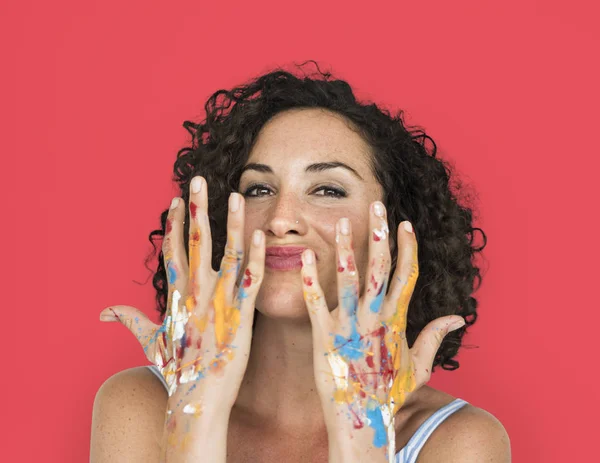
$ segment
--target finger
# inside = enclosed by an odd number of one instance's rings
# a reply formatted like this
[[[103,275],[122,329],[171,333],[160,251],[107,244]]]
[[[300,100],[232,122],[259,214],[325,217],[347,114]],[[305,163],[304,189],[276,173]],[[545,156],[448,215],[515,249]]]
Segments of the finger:
[[[181,294],[186,294],[188,275],[188,265],[183,242],[183,226],[184,214],[183,201],[179,198],[174,198],[171,204],[166,221],[166,230],[162,247],[164,261],[167,274],[169,301],[171,300],[173,292],[177,291]]]
[[[245,324],[253,322],[255,303],[256,298],[264,277],[265,259],[265,242],[264,233],[260,230],[255,230],[253,233],[249,251],[248,262],[242,275],[237,294],[237,299],[241,312],[241,323]]]
[[[346,218],[341,218],[336,225],[336,235],[337,281],[338,303],[338,316],[341,326],[348,327],[351,325],[351,320],[356,319],[359,294],[359,276],[355,264],[355,260],[352,239],[352,231],[350,221]]]
[[[154,323],[141,311],[131,306],[118,305],[104,309],[100,314],[100,320],[106,322],[119,322],[127,328],[135,336],[142,346],[149,361],[159,366],[163,366],[168,360],[164,345],[160,331],[161,326]]]
[[[307,249],[302,254],[302,263],[301,274],[303,286],[303,292],[304,300],[306,304],[311,322],[313,334],[313,339],[318,332],[319,335],[326,331],[328,326],[328,322],[330,317],[323,291],[319,283],[314,251]]]
[[[426,325],[417,338],[414,344],[410,350],[415,367],[415,375],[418,388],[429,381],[431,374],[431,368],[435,360],[435,356],[441,345],[446,335],[450,332],[464,326],[465,322],[463,318],[458,316],[447,316],[435,320]]]
[[[208,307],[207,303],[212,294],[212,281],[214,274],[212,267],[212,240],[208,214],[207,184],[201,176],[193,177],[190,188],[189,215],[190,219],[189,234],[189,272],[188,297],[186,301],[188,312],[194,312],[200,319],[206,313],[200,313],[202,308]]]
[[[227,241],[217,280],[213,302],[214,308],[215,333],[218,347],[223,348],[230,343],[232,330],[236,332],[240,322],[240,310],[234,303],[236,282],[244,252],[243,236],[244,222],[244,202],[241,194],[233,192],[229,198],[229,207],[227,223]]]
[[[397,233],[398,252],[396,268],[388,296],[384,313],[385,319],[393,318],[395,323],[402,332],[406,330],[408,307],[419,275],[418,256],[418,247],[415,235],[412,231],[408,231],[407,228],[412,230],[412,225],[407,221],[400,223]]]
[[[384,206],[380,201],[376,201],[371,205],[369,223],[370,227],[369,250],[369,262],[366,275],[364,299],[359,316],[360,320],[369,324],[365,326],[375,326],[376,322],[382,319],[383,311],[383,304],[386,293],[391,263],[391,257],[389,237],[389,231],[386,211]]]

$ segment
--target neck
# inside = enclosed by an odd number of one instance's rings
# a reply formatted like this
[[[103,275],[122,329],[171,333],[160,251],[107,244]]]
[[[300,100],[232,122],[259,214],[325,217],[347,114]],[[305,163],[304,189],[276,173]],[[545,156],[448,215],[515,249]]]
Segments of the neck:
[[[324,426],[324,419],[321,404],[316,387],[313,366],[313,354],[312,331],[310,320],[286,320],[269,318],[257,313],[250,355],[244,378],[235,405],[236,411],[257,420],[277,426],[296,427],[304,429],[313,429]]]

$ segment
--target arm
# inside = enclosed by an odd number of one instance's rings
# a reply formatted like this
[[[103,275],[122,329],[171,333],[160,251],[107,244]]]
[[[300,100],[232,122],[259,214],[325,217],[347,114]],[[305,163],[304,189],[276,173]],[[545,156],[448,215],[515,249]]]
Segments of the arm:
[[[165,420],[169,400],[163,385],[144,366],[120,372],[111,377],[101,386],[96,395],[93,411],[90,456],[90,463],[144,463],[217,462],[226,460],[226,448],[228,421],[207,416],[196,418],[182,413],[174,415],[175,419]]]
[[[163,439],[161,445],[160,463],[169,463],[226,462],[226,450],[229,412],[225,413],[219,411],[212,414],[202,414],[184,413],[183,408],[176,405],[179,401],[176,395],[168,399],[167,408],[167,413],[163,428]]]

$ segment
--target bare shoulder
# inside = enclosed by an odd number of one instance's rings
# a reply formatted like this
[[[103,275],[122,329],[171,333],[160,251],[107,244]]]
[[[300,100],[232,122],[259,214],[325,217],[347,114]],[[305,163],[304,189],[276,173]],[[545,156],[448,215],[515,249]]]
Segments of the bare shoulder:
[[[146,367],[135,367],[116,373],[103,383],[96,394],[93,407],[90,458],[91,463],[114,462],[149,462],[158,461],[168,395],[160,380]]]
[[[442,461],[449,463],[490,462],[507,463],[511,462],[511,456],[510,439],[502,423],[492,414],[480,408],[467,404],[451,415],[438,426],[424,445],[417,461],[421,463],[436,463]]]

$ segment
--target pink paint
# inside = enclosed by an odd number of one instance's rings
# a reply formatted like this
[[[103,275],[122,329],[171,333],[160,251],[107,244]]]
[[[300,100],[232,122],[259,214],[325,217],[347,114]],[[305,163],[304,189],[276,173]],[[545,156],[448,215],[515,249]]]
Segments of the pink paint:
[[[374,231],[373,233],[373,240],[377,242],[380,241],[380,237],[378,236],[377,235]]]
[[[304,284],[308,286],[312,286],[313,285],[313,281],[312,281],[311,277],[307,276],[308,277],[304,277]]]

